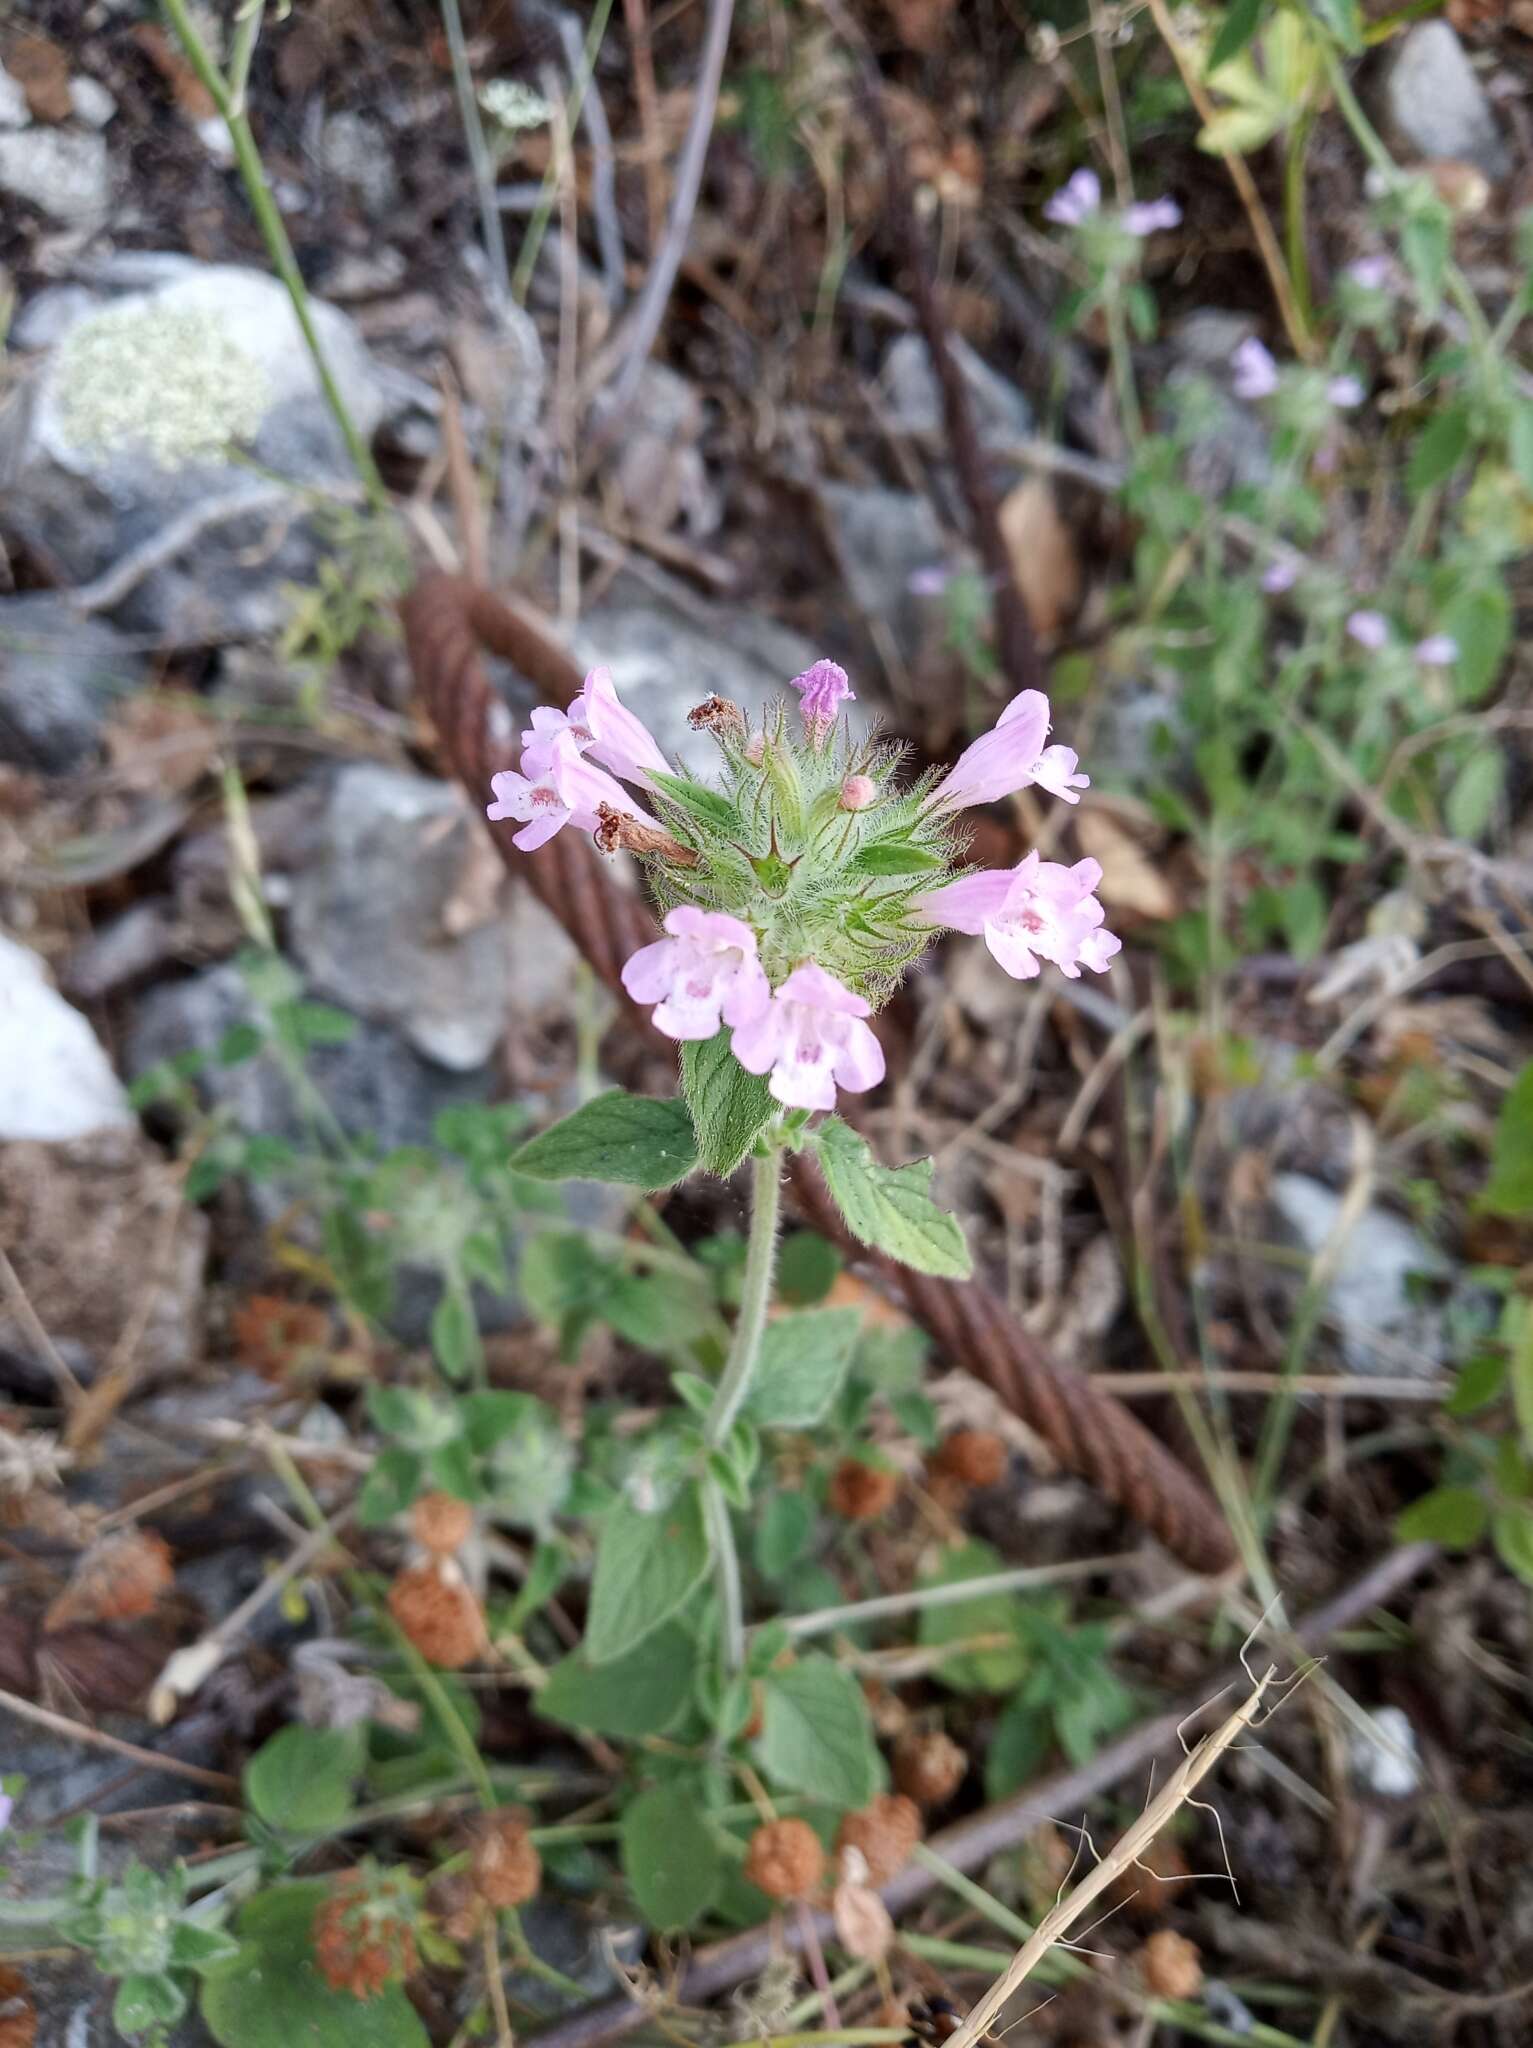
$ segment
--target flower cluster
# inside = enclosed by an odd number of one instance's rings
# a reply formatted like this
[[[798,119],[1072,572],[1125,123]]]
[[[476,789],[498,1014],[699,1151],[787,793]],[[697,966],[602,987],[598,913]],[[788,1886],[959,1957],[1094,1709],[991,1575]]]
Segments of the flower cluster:
[[[884,1078],[884,1056],[868,1019],[940,928],[980,935],[1003,970],[1020,980],[1036,976],[1046,961],[1068,976],[1104,969],[1119,948],[1095,894],[1101,869],[1090,859],[1067,867],[1030,854],[1010,871],[962,871],[956,814],[1032,787],[1072,805],[1089,783],[1070,747],[1049,743],[1050,703],[1038,690],[1020,692],[947,771],[898,787],[899,748],[853,736],[841,712],[854,695],[840,666],[822,659],[797,679],[799,731],[779,702],[753,732],[739,708],[713,696],[690,714],[694,728],[710,732],[724,759],[721,784],[704,784],[675,771],[642,721],[620,702],[610,671],[596,668],[566,712],[540,706],[522,737],[521,768],[495,775],[489,818],[519,823],[513,844],[531,852],[568,826],[591,833],[603,850],[626,849],[641,858],[663,913],[663,937],[637,950],[622,970],[625,989],[673,1040],[704,1041],[728,1031],[734,1058],[788,1108],[831,1110],[839,1090],[864,1091]]]
[[[1103,212],[1100,178],[1088,167],[1076,171],[1068,181],[1044,206],[1044,216],[1053,224],[1079,229]],[[1116,215],[1117,224],[1135,239],[1142,239],[1154,232],[1177,227],[1182,217],[1180,206],[1168,196],[1153,201],[1132,203]]]

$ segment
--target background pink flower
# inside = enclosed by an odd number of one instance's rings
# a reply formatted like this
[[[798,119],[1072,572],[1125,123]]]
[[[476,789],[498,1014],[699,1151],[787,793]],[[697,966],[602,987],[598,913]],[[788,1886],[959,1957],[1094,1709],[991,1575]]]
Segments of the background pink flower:
[[[752,1074],[770,1074],[769,1090],[780,1103],[793,1108],[829,1110],[835,1107],[837,1085],[855,1093],[881,1082],[886,1067],[882,1050],[866,1019],[871,1013],[870,1004],[812,961],[793,970],[758,1016],[733,1031],[732,1046],[736,1059]]]
[[[624,965],[621,976],[624,988],[636,1002],[656,1005],[652,1019],[658,1029],[676,1040],[707,1040],[725,1024],[737,1028],[757,1017],[770,1001],[769,983],[758,959],[756,935],[749,925],[727,914],[684,905],[672,908],[663,921],[668,937],[637,950]]]

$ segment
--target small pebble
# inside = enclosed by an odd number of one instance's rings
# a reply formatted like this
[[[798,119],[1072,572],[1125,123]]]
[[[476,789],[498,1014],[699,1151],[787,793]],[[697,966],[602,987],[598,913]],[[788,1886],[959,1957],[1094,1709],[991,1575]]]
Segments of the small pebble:
[[[1372,1734],[1355,1727],[1349,1732],[1348,1749],[1350,1771],[1359,1790],[1381,1797],[1404,1798],[1418,1790],[1421,1778],[1420,1756],[1412,1723],[1399,1707],[1385,1706],[1367,1715]]]

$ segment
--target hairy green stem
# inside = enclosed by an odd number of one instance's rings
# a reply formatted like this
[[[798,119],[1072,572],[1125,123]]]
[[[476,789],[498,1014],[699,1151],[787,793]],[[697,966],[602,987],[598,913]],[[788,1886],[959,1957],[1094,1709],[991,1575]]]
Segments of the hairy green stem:
[[[164,9],[189,64],[213,99],[228,132],[240,176],[272,262],[286,290],[326,400],[371,503],[381,511],[388,506],[388,494],[370,449],[357,427],[332,372],[314,322],[308,293],[280,213],[272,195],[244,105],[244,86],[260,18],[259,7],[252,16],[253,28],[243,43],[237,41],[238,97],[217,67],[195,23],[186,0],[163,0]]]
[[[706,1421],[705,1439],[709,1450],[718,1450],[727,1439],[747,1395],[758,1359],[771,1299],[779,1225],[781,1185],[779,1156],[775,1144],[766,1156],[755,1159],[752,1169],[752,1210],[740,1307],[729,1356]]]

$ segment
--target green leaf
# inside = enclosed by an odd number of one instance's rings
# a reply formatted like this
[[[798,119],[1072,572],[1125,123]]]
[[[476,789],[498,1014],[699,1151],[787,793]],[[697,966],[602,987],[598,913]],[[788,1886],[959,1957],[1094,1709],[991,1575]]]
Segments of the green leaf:
[[[828,1294],[843,1266],[842,1254],[828,1240],[812,1230],[798,1230],[788,1234],[780,1245],[777,1268],[777,1285],[780,1298],[795,1307],[815,1306]]]
[[[187,1996],[172,1976],[162,1973],[144,1973],[127,1975],[120,1982],[113,2005],[113,2024],[123,2036],[144,2032],[151,2028],[175,2022],[186,2012]]]
[[[768,1579],[780,1579],[795,1564],[807,1547],[814,1527],[814,1510],[802,1491],[775,1491],[767,1496],[755,1537],[754,1558],[757,1569]]]
[[[865,1697],[852,1674],[826,1656],[813,1653],[784,1670],[769,1671],[763,1682],[763,1727],[752,1749],[760,1768],[776,1789],[800,1792],[836,1807],[864,1807],[877,1792],[882,1776]]]
[[[1363,47],[1362,29],[1357,0],[1311,0],[1314,13],[1331,29],[1344,52],[1356,55]]]
[[[1510,600],[1503,582],[1487,580],[1464,587],[1444,606],[1438,624],[1457,643],[1458,653],[1455,669],[1459,692],[1464,701],[1477,702],[1495,683],[1511,640],[1513,623]]]
[[[635,1186],[648,1191],[670,1186],[690,1172],[698,1160],[691,1120],[685,1102],[630,1095],[619,1089],[600,1095],[520,1148],[507,1163],[517,1172],[538,1180],[584,1179]]]
[[[933,873],[945,865],[942,854],[906,840],[890,839],[870,843],[862,848],[846,865],[846,873],[879,878]]]
[[[233,1960],[239,1954],[239,1943],[221,1929],[180,1920],[171,1936],[171,1959],[174,1966],[203,1973]]]
[[[1518,1217],[1533,1214],[1533,1061],[1523,1068],[1501,1104],[1494,1137],[1490,1180],[1479,1199],[1479,1207],[1501,1216]]]
[[[1040,1770],[1052,1746],[1051,1714],[1023,1697],[1013,1699],[996,1722],[986,1754],[984,1770],[985,1796],[991,1803],[1006,1799],[1028,1783]]]
[[[762,1428],[808,1429],[822,1420],[841,1389],[860,1333],[861,1313],[854,1308],[809,1310],[773,1319],[765,1330],[745,1412]]]
[[[828,1117],[817,1132],[819,1156],[826,1183],[849,1229],[859,1240],[926,1274],[961,1279],[969,1276],[972,1264],[958,1220],[932,1202],[928,1191],[933,1169],[929,1158],[897,1168],[884,1167],[873,1156],[865,1140],[837,1117]]]
[[[1400,233],[1401,252],[1422,301],[1422,312],[1429,317],[1435,314],[1440,303],[1448,259],[1451,252],[1452,222],[1447,207],[1430,195],[1417,199],[1403,221]]]
[[[724,1852],[706,1815],[697,1783],[684,1779],[652,1787],[641,1793],[624,1811],[621,1826],[622,1868],[645,1920],[656,1930],[685,1929],[706,1912],[718,1896],[725,1874]]]
[[[1533,1457],[1533,1311],[1525,1300],[1520,1299],[1509,1305],[1513,1331],[1509,1365],[1509,1376],[1513,1405],[1523,1446]]]
[[[699,1490],[690,1484],[664,1509],[646,1515],[624,1500],[610,1511],[601,1525],[584,1649],[591,1664],[605,1664],[625,1655],[678,1609],[708,1573],[710,1556]]]
[[[1471,418],[1467,404],[1458,403],[1445,406],[1434,414],[1416,439],[1407,470],[1407,487],[1414,497],[1450,477],[1469,449],[1471,438]]]
[[[956,1690],[1008,1694],[1022,1682],[1030,1660],[1018,1634],[1019,1602],[1015,1594],[991,1591],[951,1604],[922,1610],[917,1638],[924,1647],[935,1648],[980,1637],[1001,1638],[995,1646],[954,1654],[937,1667],[933,1676]],[[935,1573],[920,1580],[923,1587],[959,1585],[965,1580],[994,1573],[1002,1568],[998,1554],[984,1543],[970,1542],[945,1553]]]
[[[1233,0],[1210,51],[1204,75],[1217,85],[1212,75],[1246,46],[1255,34],[1266,0]]]
[[[1533,1586],[1533,1513],[1525,1507],[1514,1507],[1497,1512],[1492,1523],[1492,1539],[1498,1555],[1507,1568],[1526,1584]]]
[[[725,1179],[735,1171],[777,1108],[764,1078],[746,1073],[731,1053],[728,1031],[722,1030],[711,1040],[683,1043],[681,1059],[682,1086],[693,1123],[698,1162],[707,1171]]]
[[[1501,796],[1504,782],[1505,757],[1500,750],[1487,746],[1477,748],[1469,755],[1447,795],[1444,812],[1449,831],[1455,838],[1471,842],[1477,841],[1489,825]]]
[[[378,1455],[359,1495],[357,1511],[359,1523],[365,1527],[377,1527],[408,1510],[422,1489],[422,1463],[419,1455],[394,1445]]]
[[[461,1382],[467,1378],[479,1353],[479,1335],[471,1300],[467,1291],[448,1286],[432,1314],[430,1332],[432,1350],[444,1374],[451,1380]]]
[[[267,1825],[289,1832],[312,1832],[336,1827],[353,1810],[353,1786],[365,1762],[366,1740],[363,1727],[327,1731],[294,1724],[279,1731],[249,1760],[244,1773],[244,1792],[251,1808]]]
[[[330,1892],[322,1881],[278,1885],[260,1893],[244,1911],[237,1926],[242,1948],[237,1959],[206,1977],[201,1998],[202,2015],[219,2048],[431,2048],[426,2029],[400,1986],[393,1983],[365,2001],[329,1987],[318,1973],[313,1956],[311,1924]]]
[[[327,1003],[299,1002],[282,1007],[277,1014],[278,1024],[286,1027],[300,1051],[347,1044],[358,1030],[357,1018]]]
[[[538,1715],[567,1726],[631,1740],[666,1731],[679,1717],[690,1695],[696,1652],[692,1638],[681,1624],[672,1621],[651,1632],[634,1650],[607,1663],[593,1666],[580,1650],[555,1665],[534,1699]]]
[[[1526,491],[1533,496],[1533,400],[1518,397],[1513,403],[1508,429],[1508,453],[1513,468]]]
[[[1489,1519],[1489,1509],[1482,1495],[1472,1487],[1442,1486],[1428,1493],[1400,1514],[1396,1523],[1396,1532],[1402,1542],[1427,1541],[1441,1543],[1452,1550],[1472,1547],[1484,1535]]]
[[[1282,124],[1281,110],[1265,107],[1232,107],[1219,110],[1197,135],[1197,146],[1207,154],[1243,156],[1261,147],[1274,136]]]
[[[738,838],[742,829],[739,815],[735,806],[709,786],[689,778],[652,771],[651,778],[655,788],[692,819],[711,832]]]
[[[1496,1400],[1505,1387],[1508,1373],[1508,1360],[1504,1353],[1492,1350],[1481,1353],[1469,1360],[1459,1372],[1453,1389],[1443,1403],[1444,1413],[1455,1418],[1463,1418],[1473,1415]]]

